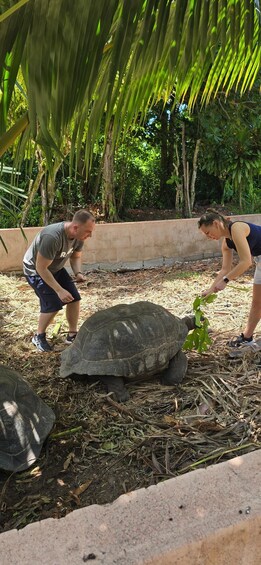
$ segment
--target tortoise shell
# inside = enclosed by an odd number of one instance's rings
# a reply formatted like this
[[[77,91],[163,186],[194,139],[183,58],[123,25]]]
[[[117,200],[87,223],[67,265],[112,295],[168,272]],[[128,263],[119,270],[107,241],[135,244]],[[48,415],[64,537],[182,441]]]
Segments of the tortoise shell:
[[[39,455],[44,441],[52,428],[55,420],[55,415],[51,408],[45,404],[18,372],[6,366],[0,365],[0,388],[1,392],[0,407],[0,468],[8,471],[19,472],[24,470],[33,464]]]
[[[165,369],[170,361],[182,347],[188,332],[188,328],[184,321],[171,313],[162,306],[146,301],[142,301],[131,304],[120,304],[95,313],[86,320],[81,327],[73,344],[61,353],[60,377],[66,377],[72,374],[95,376],[104,376],[108,375],[123,377],[129,379],[155,375]]]

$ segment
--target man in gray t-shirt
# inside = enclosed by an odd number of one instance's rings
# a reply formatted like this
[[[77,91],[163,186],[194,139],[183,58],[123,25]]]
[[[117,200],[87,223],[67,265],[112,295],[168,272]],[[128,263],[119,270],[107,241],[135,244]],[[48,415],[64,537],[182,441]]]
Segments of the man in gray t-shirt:
[[[73,217],[72,221],[62,222],[46,226],[35,238],[25,254],[23,262],[24,274],[40,300],[40,313],[37,333],[33,336],[32,341],[38,350],[47,352],[52,349],[46,338],[46,330],[58,311],[66,304],[66,315],[69,327],[69,331],[65,343],[70,344],[76,338],[79,313],[79,307],[80,295],[71,277],[64,267],[65,263],[69,259],[71,267],[76,277],[76,282],[82,282],[87,280],[81,271],[81,254],[84,240],[91,236],[95,225],[95,218],[86,210],[79,210]]]

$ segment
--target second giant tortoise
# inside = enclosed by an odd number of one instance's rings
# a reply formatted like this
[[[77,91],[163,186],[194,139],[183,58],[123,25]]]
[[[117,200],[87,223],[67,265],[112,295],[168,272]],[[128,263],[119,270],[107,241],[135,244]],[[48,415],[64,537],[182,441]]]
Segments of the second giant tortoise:
[[[187,357],[181,350],[188,332],[196,326],[193,316],[180,319],[161,306],[147,301],[141,301],[131,304],[120,304],[95,313],[86,320],[81,327],[73,344],[62,353],[61,360],[60,376],[65,377],[79,375],[94,376],[107,385],[109,392],[113,392],[119,401],[124,402],[130,397],[123,381],[137,380],[156,375],[161,374],[162,383],[168,385],[174,385],[181,382],[187,370]]]
[[[44,441],[52,429],[55,419],[55,415],[51,408],[37,395],[19,373],[7,366],[0,365],[0,468],[7,471],[18,472],[25,470],[33,464],[40,454],[42,447]]]

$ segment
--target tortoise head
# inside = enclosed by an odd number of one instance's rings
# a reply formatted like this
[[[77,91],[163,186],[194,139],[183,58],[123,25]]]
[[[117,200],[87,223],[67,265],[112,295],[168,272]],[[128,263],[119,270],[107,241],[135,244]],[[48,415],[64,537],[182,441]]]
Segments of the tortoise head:
[[[194,315],[190,315],[192,316],[186,316],[182,318],[183,323],[184,322],[188,329],[188,331],[190,331],[196,328],[196,320]]]

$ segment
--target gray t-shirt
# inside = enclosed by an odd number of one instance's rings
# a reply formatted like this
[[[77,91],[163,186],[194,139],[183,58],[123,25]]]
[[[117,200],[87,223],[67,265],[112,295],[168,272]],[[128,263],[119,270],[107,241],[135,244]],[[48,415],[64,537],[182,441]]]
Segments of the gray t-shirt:
[[[65,222],[53,224],[47,226],[40,232],[39,232],[26,252],[23,260],[24,274],[28,276],[33,276],[38,275],[35,268],[36,262],[36,258],[38,250],[44,258],[52,260],[52,262],[48,268],[52,273],[55,273],[64,267],[65,263],[70,257],[74,251],[81,251],[83,247],[83,242],[76,239],[69,240],[66,234],[64,227]]]

